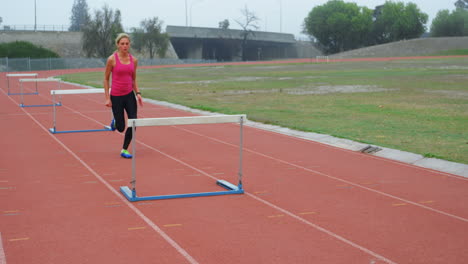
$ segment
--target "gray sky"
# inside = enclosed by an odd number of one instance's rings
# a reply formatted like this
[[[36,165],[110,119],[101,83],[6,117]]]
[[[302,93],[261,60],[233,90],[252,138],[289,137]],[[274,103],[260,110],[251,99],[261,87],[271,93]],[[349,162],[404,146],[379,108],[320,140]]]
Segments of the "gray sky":
[[[245,5],[260,18],[259,26],[261,31],[290,33],[303,38],[300,33],[304,19],[315,6],[324,4],[328,0],[193,0],[87,0],[91,15],[96,9],[100,9],[106,4],[115,9],[119,9],[122,14],[122,23],[125,28],[136,27],[144,19],[157,16],[164,22],[164,26],[171,25],[183,26],[187,24],[196,27],[218,27],[218,23],[226,18],[230,20],[230,28],[235,29],[239,28],[235,20],[242,20],[241,10]],[[34,25],[34,3],[36,2],[37,25],[69,25],[73,0],[0,0],[0,15],[3,19],[2,25]],[[454,10],[454,0],[397,0],[393,2],[413,2],[419,7],[421,11],[429,15],[429,22],[426,26],[430,30],[430,23],[440,9]],[[365,6],[372,9],[386,1],[384,0],[345,0],[345,2],[354,2],[361,6]],[[187,2],[187,16],[185,11],[186,7],[185,2]]]

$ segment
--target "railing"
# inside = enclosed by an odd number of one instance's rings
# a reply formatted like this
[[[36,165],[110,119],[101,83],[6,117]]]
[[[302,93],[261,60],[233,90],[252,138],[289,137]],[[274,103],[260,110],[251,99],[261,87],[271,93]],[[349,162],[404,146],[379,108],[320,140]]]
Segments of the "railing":
[[[63,31],[70,31],[68,30],[70,26],[71,25],[18,25],[3,25],[1,26],[0,27],[0,31]],[[126,32],[131,32],[133,28],[127,28],[127,27],[123,29]]]
[[[5,31],[68,31],[69,25],[35,25],[37,26],[31,25],[3,25],[0,29],[0,30]]]

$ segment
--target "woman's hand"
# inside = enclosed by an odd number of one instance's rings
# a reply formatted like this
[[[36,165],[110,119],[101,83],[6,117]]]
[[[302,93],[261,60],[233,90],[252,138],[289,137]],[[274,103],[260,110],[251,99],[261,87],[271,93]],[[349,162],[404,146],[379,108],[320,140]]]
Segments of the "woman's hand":
[[[107,99],[105,103],[105,106],[110,107],[112,107],[112,103],[110,99]]]
[[[137,99],[140,106],[143,106],[143,102],[142,98],[140,94],[137,94]]]

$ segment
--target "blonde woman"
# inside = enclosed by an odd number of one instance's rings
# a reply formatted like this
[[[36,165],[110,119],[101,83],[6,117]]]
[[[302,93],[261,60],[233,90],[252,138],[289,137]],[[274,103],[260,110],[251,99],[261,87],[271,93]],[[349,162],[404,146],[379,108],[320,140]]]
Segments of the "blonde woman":
[[[118,50],[108,58],[106,63],[104,83],[105,95],[105,105],[112,108],[114,118],[111,123],[112,130],[116,129],[120,132],[124,132],[126,126],[124,112],[126,112],[129,119],[137,119],[137,102],[143,107],[142,97],[137,84],[136,76],[138,60],[129,53],[130,45],[130,38],[126,33],[122,33],[117,36],[115,42]],[[125,135],[122,149],[120,153],[121,157],[130,159],[133,155],[128,152],[128,148],[133,136],[131,129],[127,129]],[[111,74],[112,75],[111,90],[109,83]]]

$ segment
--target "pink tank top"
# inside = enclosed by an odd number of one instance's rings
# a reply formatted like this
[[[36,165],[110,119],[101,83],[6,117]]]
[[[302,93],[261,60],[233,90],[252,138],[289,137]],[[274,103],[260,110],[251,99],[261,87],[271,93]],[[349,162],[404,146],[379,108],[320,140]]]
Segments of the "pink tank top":
[[[111,90],[110,94],[114,96],[121,96],[129,94],[133,89],[133,75],[135,70],[132,56],[129,54],[130,64],[122,64],[119,59],[117,53],[114,53],[115,61],[115,65],[112,70],[112,79]]]

